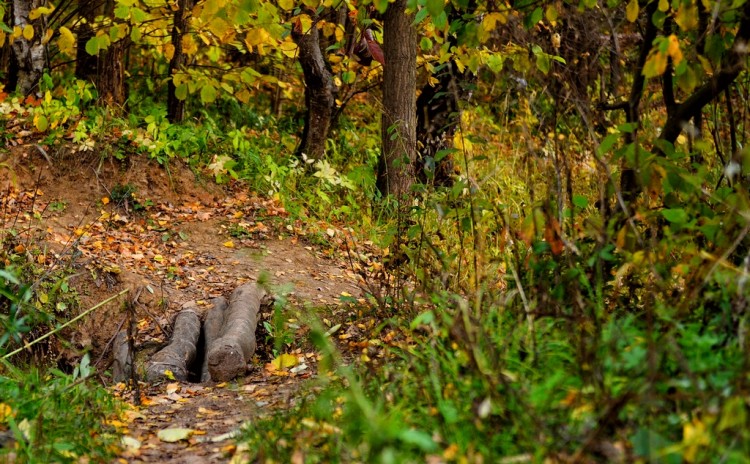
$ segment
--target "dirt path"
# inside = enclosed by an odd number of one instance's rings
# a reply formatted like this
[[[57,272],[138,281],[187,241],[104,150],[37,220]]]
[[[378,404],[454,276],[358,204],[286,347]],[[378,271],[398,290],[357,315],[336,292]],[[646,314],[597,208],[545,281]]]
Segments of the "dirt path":
[[[69,283],[78,293],[79,308],[70,308],[73,316],[125,288],[137,295],[139,343],[164,342],[173,316],[185,302],[193,300],[203,309],[211,297],[226,295],[237,286],[248,281],[268,281],[274,291],[286,293],[299,312],[320,308],[334,312],[342,297],[360,297],[358,277],[343,263],[324,256],[346,239],[343,231],[327,227],[326,247],[308,245],[303,224],[289,222],[281,205],[252,196],[243,189],[226,190],[216,186],[198,186],[194,175],[184,165],[171,165],[170,175],[153,163],[138,161],[126,166],[92,159],[87,162],[63,160],[52,166],[35,156],[32,149],[15,153],[0,176],[0,230],[13,231],[17,249],[51,271],[65,267],[76,270]],[[131,409],[117,425],[124,428],[129,448],[121,458],[128,462],[227,462],[235,451],[228,435],[256,415],[291,403],[301,382],[315,374],[316,354],[290,348],[299,363],[296,369],[275,371],[264,366],[272,356],[267,345],[260,344],[256,367],[244,378],[222,385],[174,384],[143,387],[143,407]],[[73,346],[61,348],[56,356],[76,361],[82,350],[90,348],[94,356],[108,356],[104,349],[125,319],[122,301],[104,307],[68,334]],[[157,434],[165,428],[185,428],[193,431],[183,439],[171,444]],[[133,394],[115,385],[115,393],[132,402]]]

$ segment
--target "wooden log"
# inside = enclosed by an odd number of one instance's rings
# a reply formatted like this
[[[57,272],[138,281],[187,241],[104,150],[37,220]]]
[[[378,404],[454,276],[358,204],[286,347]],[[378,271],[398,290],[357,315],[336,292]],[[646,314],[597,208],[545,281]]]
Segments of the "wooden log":
[[[127,330],[120,330],[117,334],[112,345],[114,361],[112,367],[112,374],[114,382],[126,382],[131,376],[132,356],[130,352],[127,334]]]
[[[208,353],[213,343],[221,336],[221,332],[224,322],[225,314],[228,304],[226,298],[222,297],[217,297],[212,300],[212,307],[207,314],[203,327],[203,350],[204,356],[201,373],[201,382],[207,382],[211,380],[208,365]]]
[[[170,377],[164,373],[168,370],[172,372],[174,379],[187,382],[189,373],[189,366],[194,361],[197,354],[197,348],[201,327],[201,322],[195,302],[186,305],[176,317],[170,344],[153,356],[147,363],[146,374],[147,381],[154,382]]]
[[[239,287],[231,294],[228,306],[224,315],[224,322],[220,337],[212,343],[207,354],[208,360],[208,368],[211,379],[218,382],[230,380],[244,374],[247,367],[247,363],[255,352],[256,344],[255,334],[261,302],[265,292],[255,284],[246,284]]]

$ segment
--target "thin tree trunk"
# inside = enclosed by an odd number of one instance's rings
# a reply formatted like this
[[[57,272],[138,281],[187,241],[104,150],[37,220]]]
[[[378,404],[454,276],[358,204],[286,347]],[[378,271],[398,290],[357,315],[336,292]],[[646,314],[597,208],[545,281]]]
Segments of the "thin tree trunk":
[[[18,68],[16,91],[24,95],[30,94],[37,85],[43,73],[45,65],[45,46],[41,43],[44,35],[43,24],[43,16],[33,21],[29,20],[29,14],[34,9],[42,6],[44,0],[13,0],[13,25],[25,30],[28,26],[32,26],[34,31],[32,39],[27,39],[22,35],[13,42],[12,46]]]
[[[389,5],[384,17],[384,40],[383,49],[385,60],[383,89],[382,142],[382,151],[379,165],[377,185],[382,194],[401,196],[408,193],[415,180],[414,167],[416,159],[416,71],[417,37],[416,30],[413,24],[413,15],[406,13],[407,0],[397,0]]]
[[[124,106],[127,97],[124,76],[124,72],[125,68],[124,63],[125,54],[128,44],[128,38],[125,38],[111,44],[104,52],[100,52],[98,58],[97,87],[100,102],[108,106],[115,108]]]
[[[184,119],[185,109],[185,101],[176,97],[176,87],[173,80],[176,73],[180,71],[187,63],[187,57],[184,52],[182,46],[182,39],[187,31],[188,25],[188,15],[193,6],[193,0],[178,0],[178,9],[174,15],[174,22],[171,37],[172,43],[174,47],[174,53],[169,64],[168,100],[167,105],[169,121],[173,123],[180,122]]]
[[[96,3],[91,0],[78,0],[78,8],[84,21],[80,25],[77,30],[76,59],[75,76],[79,79],[95,83],[97,74],[97,57],[89,54],[86,50],[86,44],[94,35],[93,25],[96,17],[96,11],[97,7]]]
[[[314,25],[306,32],[301,31],[299,25],[295,25],[293,32],[293,37],[299,48],[299,60],[303,70],[305,85],[306,117],[301,142],[297,149],[297,156],[304,154],[309,158],[320,159],[324,155],[335,103],[333,77],[325,62],[320,48],[318,27]]]

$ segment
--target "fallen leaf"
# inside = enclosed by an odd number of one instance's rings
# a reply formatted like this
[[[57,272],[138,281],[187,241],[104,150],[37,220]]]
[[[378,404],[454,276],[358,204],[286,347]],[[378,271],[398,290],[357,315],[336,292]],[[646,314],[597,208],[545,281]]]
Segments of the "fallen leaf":
[[[188,439],[195,431],[193,429],[183,428],[168,428],[160,430],[157,434],[157,437],[163,442],[167,442],[172,443]]]

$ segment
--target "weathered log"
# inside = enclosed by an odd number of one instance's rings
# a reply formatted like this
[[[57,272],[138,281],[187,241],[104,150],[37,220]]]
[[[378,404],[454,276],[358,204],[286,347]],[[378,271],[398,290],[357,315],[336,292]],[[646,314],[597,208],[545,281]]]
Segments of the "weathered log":
[[[224,322],[220,337],[212,343],[207,354],[208,360],[208,368],[212,381],[227,381],[242,375],[246,372],[247,363],[255,352],[256,344],[255,334],[261,302],[265,292],[255,284],[246,284],[239,287],[231,294],[228,306],[224,315]]]
[[[212,307],[207,314],[203,326],[203,351],[204,355],[201,373],[201,382],[207,382],[211,380],[208,365],[208,353],[213,343],[221,336],[221,332],[224,322],[225,314],[228,304],[227,300],[223,297],[217,297],[212,300]]]
[[[187,382],[189,373],[189,366],[196,359],[197,348],[201,327],[201,322],[195,302],[185,306],[176,317],[170,344],[156,354],[147,362],[146,377],[149,382],[154,382],[170,377],[164,373],[168,370],[172,372],[174,379]]]
[[[132,356],[130,352],[127,334],[127,330],[120,330],[114,339],[112,347],[114,360],[112,367],[112,374],[114,382],[126,382],[131,376]]]

